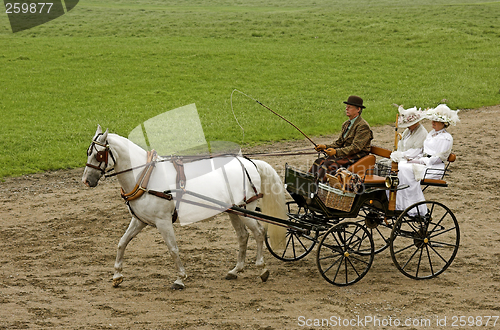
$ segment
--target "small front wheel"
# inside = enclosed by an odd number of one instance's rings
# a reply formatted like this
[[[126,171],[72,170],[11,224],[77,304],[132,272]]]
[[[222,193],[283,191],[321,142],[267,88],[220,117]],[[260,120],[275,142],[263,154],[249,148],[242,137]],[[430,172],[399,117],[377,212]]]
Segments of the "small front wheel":
[[[454,259],[459,248],[460,236],[459,226],[456,218],[449,208],[438,202],[423,201],[414,204],[409,207],[398,217],[391,233],[390,246],[391,256],[395,265],[404,275],[413,279],[426,279],[436,277],[447,269]]]
[[[365,276],[369,270],[373,262],[374,256],[374,243],[371,235],[367,229],[361,224],[353,222],[344,222],[334,226],[327,231],[320,242],[317,253],[317,264],[319,271],[325,280],[332,284],[339,286],[345,286],[355,283]]]
[[[313,229],[308,233],[292,228],[288,228],[284,242],[278,246],[271,246],[267,233],[265,237],[265,243],[267,248],[272,255],[278,259],[284,261],[296,261],[302,259],[310,253],[314,247],[318,239],[319,231]],[[313,216],[306,208],[300,207],[294,202],[287,203],[289,211],[288,210],[289,221],[293,223],[310,222]]]

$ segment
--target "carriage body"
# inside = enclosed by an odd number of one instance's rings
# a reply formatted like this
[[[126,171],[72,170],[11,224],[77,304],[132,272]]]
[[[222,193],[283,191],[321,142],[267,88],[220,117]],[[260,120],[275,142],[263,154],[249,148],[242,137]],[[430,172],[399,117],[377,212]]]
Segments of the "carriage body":
[[[361,166],[348,168],[362,177],[362,188],[356,194],[343,191],[333,191],[337,199],[349,199],[348,203],[330,203],[325,198],[324,190],[329,188],[320,184],[314,175],[286,165],[284,181],[285,187],[292,200],[288,202],[288,230],[283,246],[278,248],[266,244],[272,255],[283,261],[293,261],[301,259],[308,255],[318,243],[316,258],[319,271],[326,280],[335,285],[343,286],[355,283],[365,276],[370,268],[375,255],[389,248],[393,262],[401,273],[413,279],[429,279],[437,276],[446,270],[452,262],[458,250],[460,235],[458,223],[452,211],[440,202],[426,201],[416,203],[405,210],[395,210],[389,207],[389,191],[396,192],[408,186],[390,185],[396,174],[389,171],[377,171],[373,154],[361,162]],[[430,186],[447,187],[446,181],[440,180],[421,180],[424,189]],[[381,148],[372,148],[372,152],[385,157],[391,152]],[[419,214],[421,207],[427,208],[428,214]]]
[[[315,176],[309,173],[301,171],[287,165],[285,167],[285,188],[298,205],[309,208],[312,211],[320,213],[328,218],[356,218],[362,206],[371,200],[373,204],[377,205],[387,214],[391,216],[394,215],[394,211],[390,212],[387,207],[388,203],[386,192],[387,188],[383,182],[366,186],[363,183],[363,190],[357,193],[341,192],[336,192],[340,198],[352,198],[351,206],[347,208],[335,208],[327,206],[323,198],[321,198],[321,190],[327,189],[324,185],[318,182]]]

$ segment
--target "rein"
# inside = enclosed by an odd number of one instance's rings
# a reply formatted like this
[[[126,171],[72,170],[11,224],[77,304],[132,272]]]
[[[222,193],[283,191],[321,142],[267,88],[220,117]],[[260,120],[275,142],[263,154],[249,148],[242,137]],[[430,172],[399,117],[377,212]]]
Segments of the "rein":
[[[110,174],[105,174],[105,178],[113,177],[117,175],[138,169],[143,167],[148,166],[148,163],[141,165],[131,168],[121,171]],[[108,172],[115,170],[113,169],[106,173],[110,173]]]
[[[246,154],[245,152],[244,156],[250,157],[263,156],[290,156],[305,155],[316,154],[319,152],[313,151],[298,151],[294,152],[287,152],[267,153],[256,153]],[[309,149],[303,149],[306,150],[311,150]]]

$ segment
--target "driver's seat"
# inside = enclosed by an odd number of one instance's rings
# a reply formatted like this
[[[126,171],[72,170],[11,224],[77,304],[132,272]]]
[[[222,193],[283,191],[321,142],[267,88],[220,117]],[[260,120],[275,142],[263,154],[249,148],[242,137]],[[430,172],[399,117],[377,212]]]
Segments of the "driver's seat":
[[[353,164],[348,167],[347,170],[358,175],[363,179],[364,179],[367,173],[372,173],[375,168],[376,157],[374,155],[370,154],[362,158]]]

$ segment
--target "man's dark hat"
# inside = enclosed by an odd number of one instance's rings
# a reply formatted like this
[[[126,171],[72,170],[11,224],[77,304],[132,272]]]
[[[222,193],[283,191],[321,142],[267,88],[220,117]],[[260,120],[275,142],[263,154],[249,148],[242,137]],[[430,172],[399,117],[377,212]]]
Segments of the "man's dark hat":
[[[364,110],[365,106],[363,106],[363,100],[361,97],[353,95],[352,95],[350,96],[349,96],[348,100],[342,103],[344,103],[350,105],[351,105],[363,108]]]

